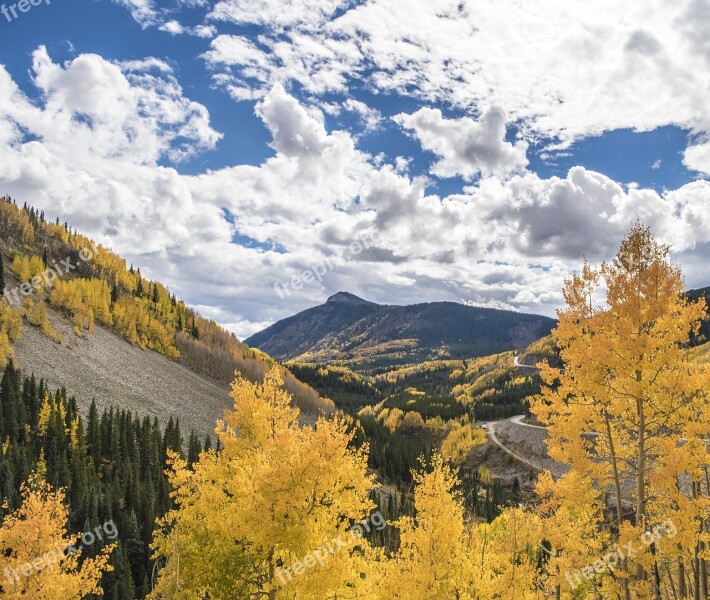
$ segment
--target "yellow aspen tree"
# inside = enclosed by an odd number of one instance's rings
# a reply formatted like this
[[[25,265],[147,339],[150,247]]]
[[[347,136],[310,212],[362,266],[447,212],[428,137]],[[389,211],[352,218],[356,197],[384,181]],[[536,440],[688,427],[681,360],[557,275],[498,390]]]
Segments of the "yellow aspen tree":
[[[484,429],[476,428],[469,424],[460,424],[454,421],[451,430],[441,444],[440,452],[443,458],[453,465],[460,466],[465,462],[472,449],[485,444],[487,440]]]
[[[373,481],[367,474],[367,448],[356,450],[351,447],[352,436],[343,420],[320,418],[314,426],[299,426],[299,410],[292,406],[292,398],[282,387],[279,369],[275,366],[260,385],[238,377],[232,388],[233,407],[215,429],[222,449],[202,454],[192,473],[179,458],[174,457],[170,475],[177,507],[160,522],[153,547],[157,559],[164,564],[151,598],[228,600],[250,598],[321,600],[331,598],[364,598],[360,591],[363,573],[362,547],[368,543],[355,535],[350,527],[368,518],[373,505],[366,497]]]
[[[7,301],[0,299],[0,331],[4,331],[10,341],[14,341],[19,338],[22,330],[22,316],[20,311],[13,309]]]
[[[68,510],[64,504],[64,493],[60,490],[53,490],[39,474],[34,474],[21,488],[22,504],[20,508],[6,516],[0,528],[0,574],[1,596],[8,599],[57,600],[75,600],[94,595],[102,595],[100,580],[103,572],[112,570],[107,561],[114,546],[107,546],[96,558],[82,558],[80,550],[72,551],[79,537],[67,535]]]
[[[389,560],[380,559],[379,575],[381,579],[378,589],[381,599],[433,600],[457,599],[462,600],[476,598],[472,591],[471,579],[472,569],[468,554],[468,534],[464,520],[464,512],[462,500],[456,488],[458,482],[453,472],[439,455],[433,457],[431,473],[415,473],[414,505],[416,510],[416,518],[404,517],[392,524],[400,530],[400,548]]]
[[[29,259],[21,255],[18,254],[13,257],[12,263],[12,269],[18,279],[20,283],[24,283],[28,281],[30,277]]]
[[[470,597],[474,600],[536,600],[541,598],[539,584],[539,565],[542,551],[541,542],[543,535],[540,519],[533,513],[523,508],[507,508],[490,524],[473,525],[467,554],[473,571],[469,591]]]
[[[540,374],[548,386],[531,410],[548,428],[550,457],[570,466],[570,473],[556,481],[543,479],[538,490],[551,504],[561,504],[564,494],[575,494],[584,505],[577,510],[597,523],[600,535],[595,542],[572,531],[576,524],[569,518],[565,531],[570,540],[559,539],[553,554],[560,556],[560,566],[580,569],[588,565],[572,560],[588,560],[575,546],[585,543],[599,552],[598,559],[619,548],[619,564],[592,570],[589,596],[572,595],[562,573],[553,573],[564,597],[665,598],[682,588],[668,563],[677,563],[689,573],[702,559],[705,523],[710,510],[704,469],[710,462],[706,439],[710,431],[709,373],[705,366],[694,362],[688,345],[706,311],[704,301],[692,303],[685,298],[681,272],[668,261],[669,248],[657,243],[647,227],[635,225],[622,242],[616,258],[598,269],[585,265],[582,272],[567,280],[564,292],[567,309],[559,313],[559,323],[554,333],[565,370],[544,366]],[[610,495],[614,518],[605,516],[603,497]],[[566,526],[558,518],[550,528]],[[697,583],[692,597],[699,599]]]
[[[10,341],[10,339],[5,331],[0,330],[0,368],[4,368],[10,360],[15,360],[14,350]]]

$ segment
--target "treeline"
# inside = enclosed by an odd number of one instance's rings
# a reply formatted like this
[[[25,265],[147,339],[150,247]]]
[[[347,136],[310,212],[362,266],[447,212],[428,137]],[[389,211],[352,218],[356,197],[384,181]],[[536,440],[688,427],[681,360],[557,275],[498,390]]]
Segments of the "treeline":
[[[139,269],[127,264],[123,258],[64,224],[47,222],[43,212],[26,205],[18,207],[10,197],[0,198],[0,264],[4,253],[11,259],[12,269],[19,283],[35,280],[37,293],[28,298],[21,295],[23,315],[53,338],[58,340],[58,334],[48,326],[44,300],[68,314],[78,335],[90,333],[97,322],[136,346],[155,351],[179,362],[194,371],[229,385],[237,370],[253,380],[261,380],[274,362],[258,350],[251,349],[212,320],[206,319],[177,298],[161,283],[144,278]],[[296,379],[284,368],[281,373],[286,386],[303,409],[312,412],[333,412],[333,404]],[[41,281],[45,269],[63,269],[62,277],[53,278],[51,287]],[[0,333],[0,365],[4,354],[8,357],[7,343]],[[65,260],[74,267],[68,272]],[[5,289],[4,283],[0,288],[0,296]],[[3,326],[0,313],[0,332]]]
[[[26,377],[10,363],[5,367],[0,384],[0,432],[4,441],[0,461],[0,515],[4,516],[20,506],[20,485],[36,470],[55,488],[64,488],[69,509],[68,524],[70,532],[89,531],[111,520],[118,528],[117,547],[113,550],[109,563],[114,570],[103,575],[102,584],[107,600],[125,600],[144,597],[149,592],[153,562],[150,557],[150,545],[156,520],[172,508],[171,487],[165,474],[167,451],[172,450],[184,455],[189,465],[197,460],[200,451],[211,446],[209,438],[202,443],[193,433],[189,438],[188,447],[184,449],[179,420],[171,419],[162,429],[157,419],[139,418],[128,411],[111,409],[99,414],[93,402],[86,423],[79,414],[75,398],[67,396],[65,389],[51,393],[42,379],[37,381],[34,376]],[[86,556],[96,556],[101,550],[101,545],[85,548]]]
[[[375,404],[381,400],[382,394],[366,377],[354,372],[346,367],[330,366],[291,362],[286,364],[287,368],[302,382],[318,390],[322,396],[329,398],[334,402],[336,407],[350,414],[354,414],[365,406]]]

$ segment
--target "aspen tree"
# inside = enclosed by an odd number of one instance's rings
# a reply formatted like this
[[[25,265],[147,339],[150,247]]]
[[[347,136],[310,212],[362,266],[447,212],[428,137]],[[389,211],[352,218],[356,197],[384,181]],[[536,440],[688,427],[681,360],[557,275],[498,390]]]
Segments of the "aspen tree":
[[[537,490],[553,502],[562,503],[564,494],[576,494],[584,503],[578,510],[599,525],[599,538],[585,543],[602,550],[598,558],[617,547],[633,544],[636,552],[626,553],[617,567],[595,570],[593,582],[603,597],[663,598],[668,590],[679,588],[665,565],[674,561],[693,571],[692,562],[700,560],[705,523],[710,510],[704,468],[710,461],[706,439],[710,430],[709,371],[693,360],[688,345],[705,313],[705,301],[689,302],[685,297],[681,272],[668,261],[669,248],[656,242],[648,228],[636,224],[622,242],[617,257],[597,270],[587,265],[567,282],[564,293],[568,308],[560,313],[555,335],[565,370],[544,366],[540,374],[548,386],[532,410],[548,428],[550,457],[570,466],[570,472],[556,482],[544,478]],[[567,568],[581,537],[570,530],[568,541],[559,540],[559,565]],[[601,499],[611,493],[614,518],[608,519]],[[662,533],[650,544],[648,532],[658,531]],[[560,571],[559,582],[569,590]]]

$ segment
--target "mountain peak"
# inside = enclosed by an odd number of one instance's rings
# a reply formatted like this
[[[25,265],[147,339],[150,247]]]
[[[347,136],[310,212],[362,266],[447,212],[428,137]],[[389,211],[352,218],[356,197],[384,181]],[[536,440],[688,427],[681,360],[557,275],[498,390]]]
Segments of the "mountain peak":
[[[344,302],[356,304],[375,304],[348,292],[344,292],[340,291],[342,292],[338,292],[327,299],[326,303],[340,302]]]

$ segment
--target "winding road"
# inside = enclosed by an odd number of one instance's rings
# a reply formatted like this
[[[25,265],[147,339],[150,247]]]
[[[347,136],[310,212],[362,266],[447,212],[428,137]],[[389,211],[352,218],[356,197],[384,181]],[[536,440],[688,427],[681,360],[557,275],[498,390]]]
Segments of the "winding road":
[[[507,454],[538,471],[543,471],[542,467],[534,463],[503,444],[496,435],[496,426],[504,421],[489,421],[481,424],[481,427],[485,429],[491,441]],[[526,415],[519,415],[506,420],[512,421],[517,424],[532,427],[537,427],[520,422],[518,419],[522,419]],[[538,428],[544,429],[542,426]]]

